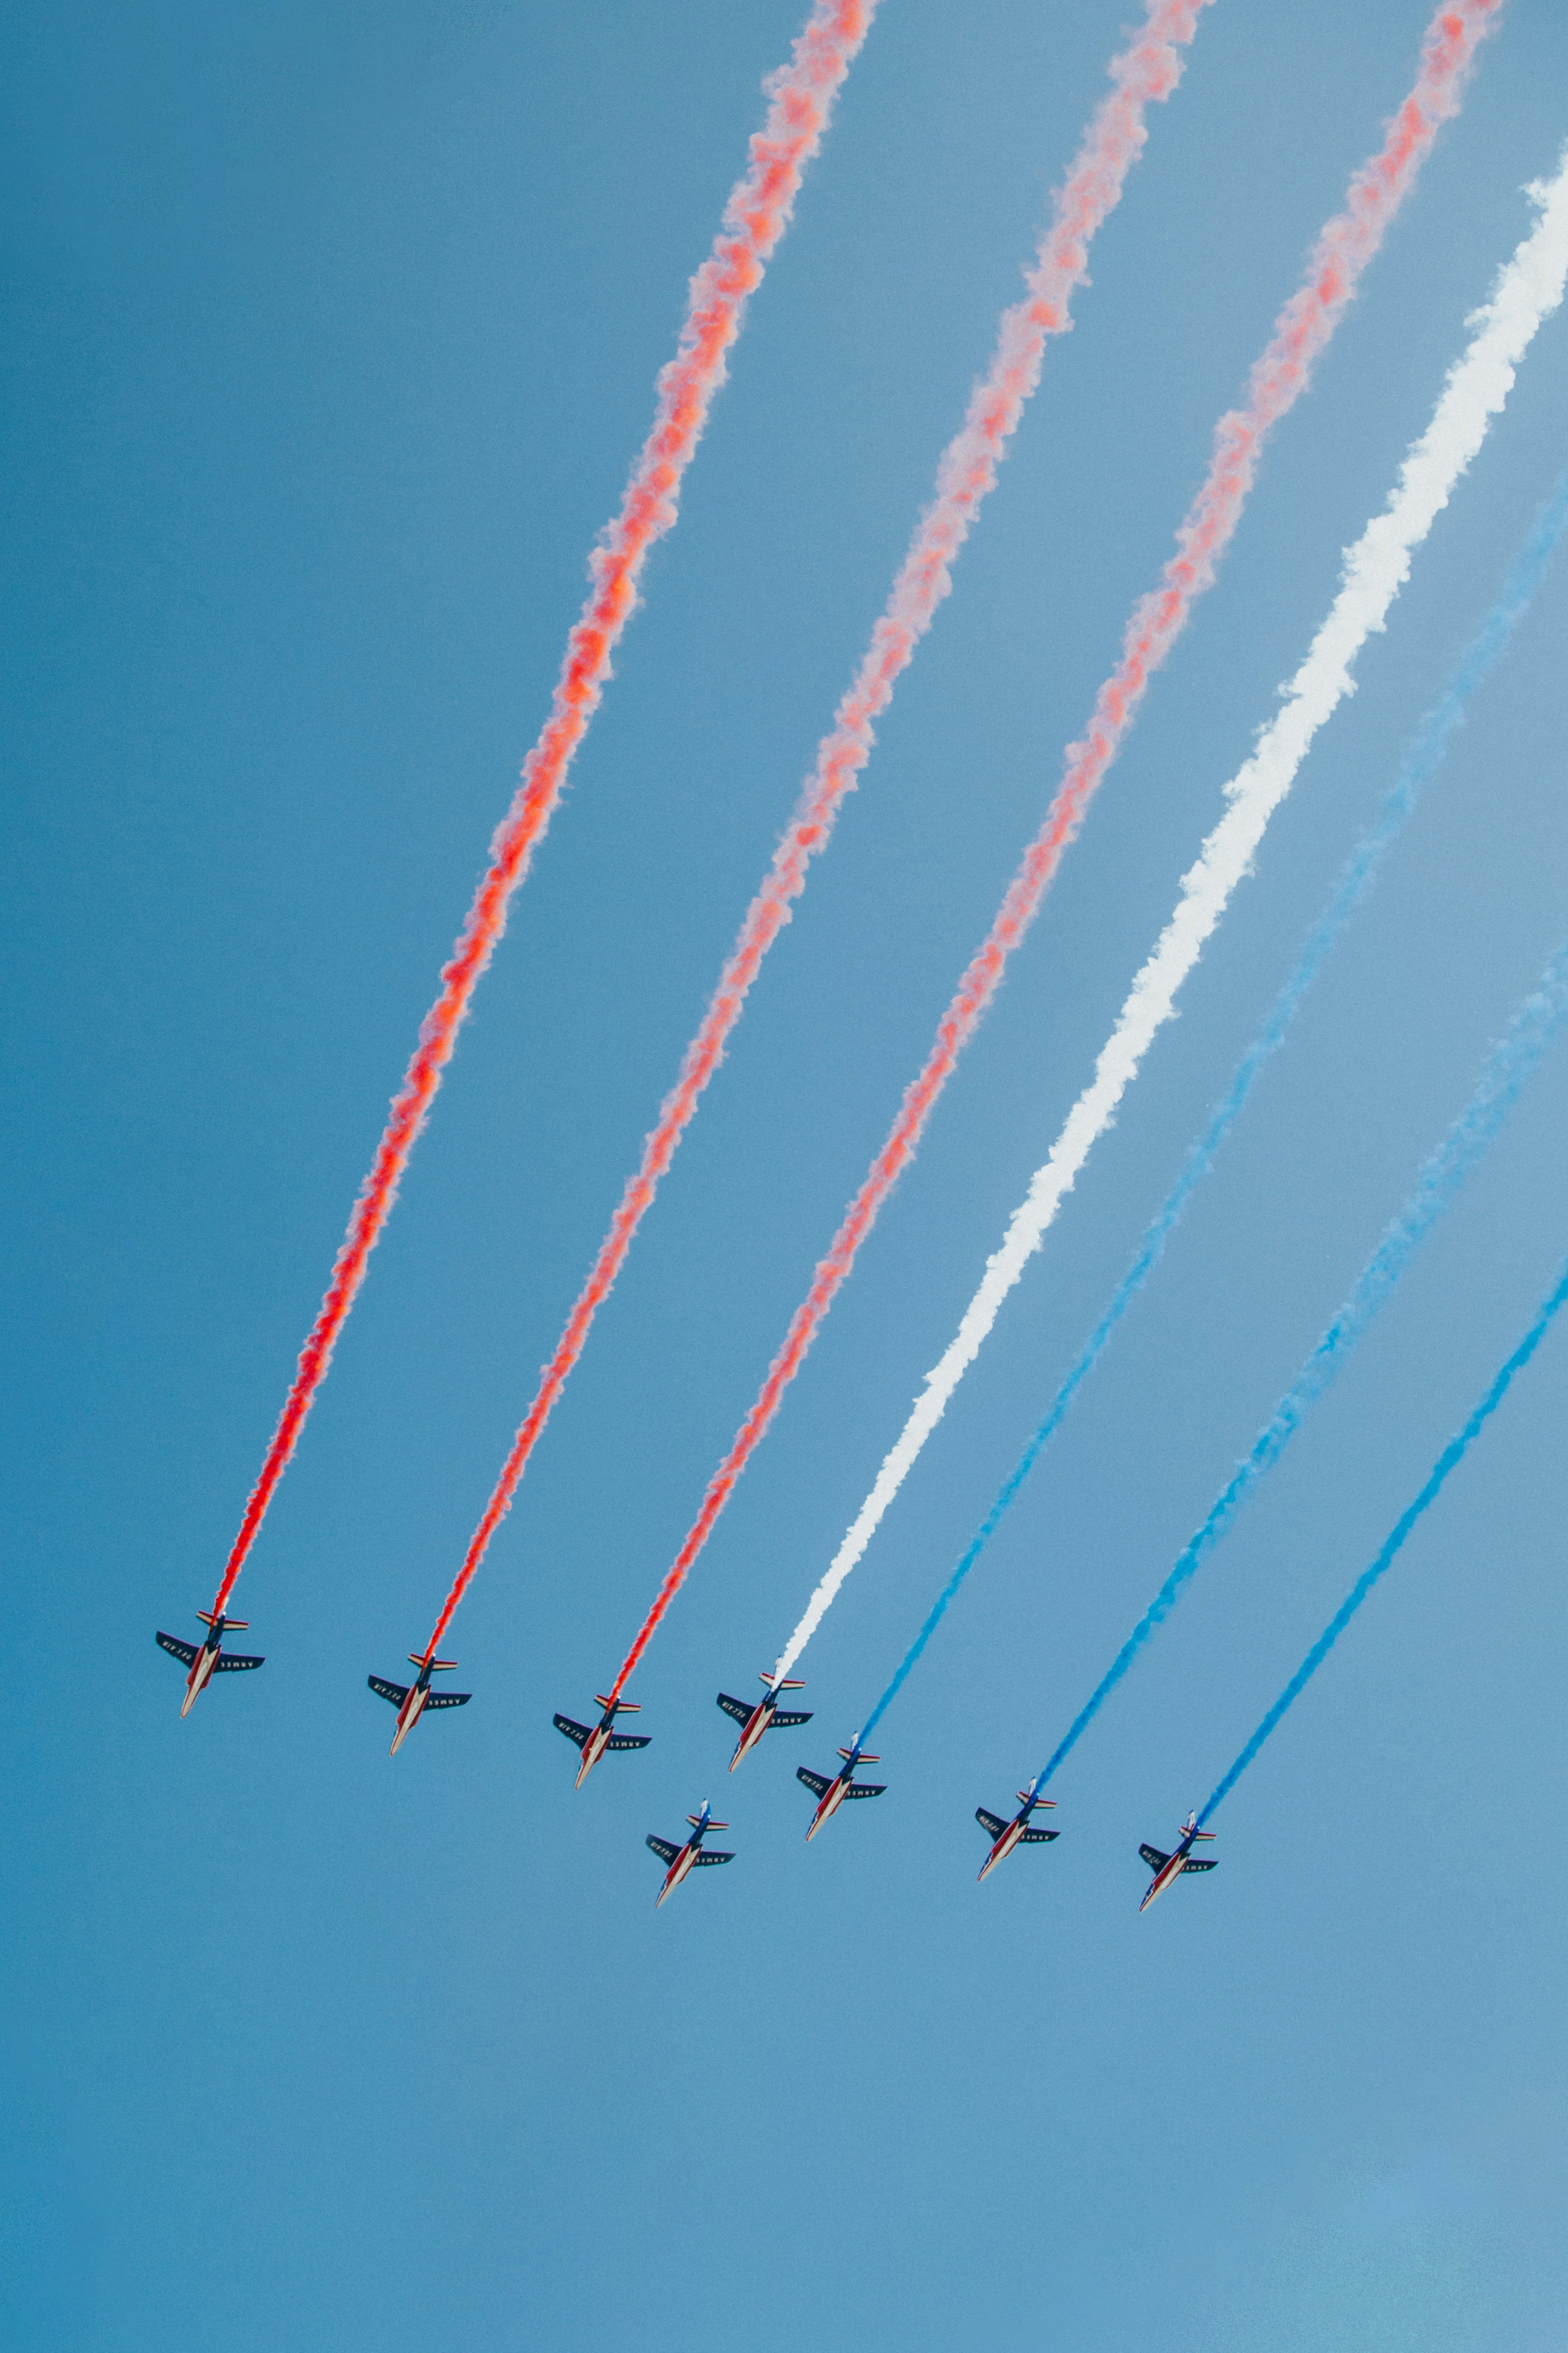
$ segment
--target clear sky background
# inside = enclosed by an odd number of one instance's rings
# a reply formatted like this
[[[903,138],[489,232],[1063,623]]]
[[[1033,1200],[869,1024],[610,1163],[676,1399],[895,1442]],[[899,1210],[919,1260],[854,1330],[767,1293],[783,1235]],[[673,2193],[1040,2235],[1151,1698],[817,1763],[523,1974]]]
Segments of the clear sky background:
[[[880,744],[782,942],[449,1646],[472,1704],[429,1721],[389,1765],[390,1712],[365,1689],[422,1640],[924,499],[1131,14],[1129,0],[887,0],[772,269],[684,499],[294,1466],[238,1592],[266,1663],[179,1717],[180,1671],[153,1647],[210,1597],[389,1096],[529,742],[720,208],[803,0],[79,1],[16,17],[4,74],[7,955],[2,2252],[9,2341],[42,2353],[428,2353],[623,2342],[646,2353],[1533,2353],[1562,2342],[1568,1335],[1555,1334],[1219,1823],[1221,1869],[1140,1918],[1144,1839],[1169,1843],[1528,1323],[1567,1245],[1568,1063],[1552,1058],[1339,1386],[1058,1780],[1060,1838],[976,1886],[973,1812],[1040,1764],[1344,1293],[1567,926],[1568,565],[1552,579],[1122,1334],[880,1733],[889,1791],[807,1847],[796,1764],[831,1762],[891,1669],[1120,1272],[1567,456],[1568,317],[1550,323],[1184,1002],[805,1665],[814,1721],[725,1778],[733,1731],[713,1705],[759,1685],[1044,1152],[1568,132],[1568,12],[1515,0],[1309,396],[1278,435],[1220,584],[1177,652],[781,1419],[637,1678],[647,1749],[576,1793],[552,1710],[583,1715],[613,1672],[1053,787],[1306,247],[1411,79],[1426,0],[1219,0],[1096,254],[1047,377]],[[659,1912],[646,1834],[710,1795],[738,1852]]]

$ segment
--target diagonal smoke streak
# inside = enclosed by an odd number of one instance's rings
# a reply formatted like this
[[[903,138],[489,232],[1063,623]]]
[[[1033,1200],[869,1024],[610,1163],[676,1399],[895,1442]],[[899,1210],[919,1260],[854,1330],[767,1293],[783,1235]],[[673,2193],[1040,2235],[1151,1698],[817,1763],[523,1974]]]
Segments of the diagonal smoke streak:
[[[1449,1441],[1424,1485],[1284,1689],[1207,1799],[1197,1820],[1205,1824],[1253,1760],[1378,1582],[1508,1392],[1514,1378],[1535,1354],[1568,1296],[1568,1271],[1566,1267],[1529,1329],[1459,1432]]]
[[[1170,1193],[1148,1226],[1132,1261],[977,1532],[967,1546],[864,1725],[868,1737],[929,1644],[949,1607],[1003,1521],[1127,1311],[1163,1256],[1164,1246],[1239,1116],[1263,1068],[1280,1044],[1326,956],[1373,888],[1385,854],[1398,837],[1479,688],[1500,659],[1533,598],[1568,522],[1567,473],[1539,518],[1481,628],[1458,662],[1444,693],[1413,741],[1373,823],[1347,861],[1299,960]]]
[[[1394,495],[1346,556],[1343,586],[1276,716],[1226,792],[1230,806],[1184,881],[1178,904],[1149,960],[1136,977],[1089,1084],[1073,1107],[1049,1155],[1034,1178],[959,1325],[780,1659],[779,1673],[789,1672],[856,1564],[975,1356],[1133,1078],[1240,880],[1248,871],[1270,818],[1290,787],[1315,734],[1352,686],[1351,665],[1370,634],[1381,628],[1409,570],[1411,552],[1424,540],[1506,400],[1519,363],[1542,320],[1560,303],[1568,269],[1568,161],[1552,184],[1531,190],[1541,217],[1500,275],[1491,301],[1475,318],[1471,343],[1448,377],[1430,426],[1404,461]]]
[[[1310,1409],[1327,1390],[1426,1238],[1498,1134],[1512,1106],[1568,1018],[1568,944],[1566,940],[1549,961],[1537,988],[1523,1004],[1487,1060],[1470,1102],[1420,1173],[1410,1198],[1384,1236],[1351,1293],[1250,1450],[1184,1550],[1153,1600],[1049,1759],[1044,1778],[1050,1778],[1177,1602],[1197,1570],[1226,1535],[1239,1508],[1284,1451]]]
[[[443,1606],[429,1647],[437,1647],[511,1503],[535,1446],[587,1340],[592,1321],[618,1277],[637,1230],[743,1010],[749,988],[805,885],[812,860],[827,845],[840,808],[871,755],[873,728],[951,586],[951,573],[1039,377],[1047,338],[1069,331],[1073,288],[1086,281],[1089,242],[1121,198],[1127,174],[1146,142],[1145,109],[1174,90],[1204,0],[1148,0],[1145,27],[1109,69],[1113,90],[1099,106],[1061,190],[1027,278],[1028,295],[1004,312],[991,366],[971,397],[965,422],[940,460],[933,502],[921,518],[885,607],[760,891],[753,899],[699,1029],[686,1050],[677,1084],[668,1095],[516,1436]]]
[[[866,37],[879,0],[817,0],[786,65],[766,82],[770,103],[763,129],[750,141],[748,170],[731,193],[711,253],[692,280],[676,356],[659,375],[655,423],[633,469],[621,508],[590,556],[591,592],[569,638],[549,719],[523,765],[521,785],[490,846],[490,861],[468,913],[363,1187],[214,1600],[214,1615],[225,1609],[296,1445],[394,1202],[404,1169],[440,1084],[476,987],[504,931],[510,902],[524,879],[609,677],[613,652],[638,601],[637,584],[647,553],[677,522],[679,489],[700,438],[752,295],[788,224],[805,166],[817,152],[841,84]]]
[[[933,1047],[810,1285],[752,1406],[705,1493],[703,1503],[619,1671],[613,1691],[619,1696],[657,1627],[690,1570],[806,1355],[883,1204],[912,1155],[947,1079],[986,1008],[1136,714],[1147,684],[1184,628],[1195,597],[1209,586],[1244,508],[1264,438],[1299,397],[1442,125],[1457,111],[1479,44],[1498,20],[1498,0],[1462,0],[1439,8],[1428,27],[1415,83],[1394,119],[1378,154],[1352,178],[1344,209],[1329,222],[1317,241],[1302,284],[1287,303],[1250,377],[1245,406],[1220,418],[1205,480],[1177,533],[1177,553],[1165,567],[1162,586],[1135,606],[1117,667],[1099,692],[1086,740],[1068,747],[1064,778],[986,936],[940,1023]]]

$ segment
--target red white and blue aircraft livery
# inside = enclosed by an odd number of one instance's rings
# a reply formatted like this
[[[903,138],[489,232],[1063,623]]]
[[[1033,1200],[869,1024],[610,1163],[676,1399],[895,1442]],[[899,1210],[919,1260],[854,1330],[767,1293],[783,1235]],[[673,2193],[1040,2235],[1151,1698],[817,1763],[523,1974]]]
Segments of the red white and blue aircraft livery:
[[[681,1846],[649,1833],[645,1842],[668,1867],[659,1894],[656,1900],[656,1908],[699,1866],[723,1864],[733,1859],[733,1852],[706,1851],[702,1842],[709,1830],[725,1831],[730,1825],[711,1819],[710,1801],[704,1801],[700,1812],[687,1817],[693,1829],[689,1839]]]
[[[184,1717],[215,1672],[253,1670],[265,1662],[263,1657],[226,1652],[221,1649],[223,1638],[226,1630],[247,1630],[247,1622],[205,1611],[197,1611],[198,1619],[210,1629],[201,1645],[191,1644],[160,1630],[156,1634],[157,1644],[189,1669],[181,1713]]]
[[[1215,1834],[1198,1828],[1194,1810],[1184,1823],[1177,1849],[1169,1855],[1145,1842],[1140,1846],[1139,1852],[1154,1874],[1139,1909],[1146,1909],[1183,1872],[1205,1872],[1214,1869],[1218,1859],[1195,1857],[1191,1851],[1195,1841],[1213,1840]]]
[[[797,1769],[797,1777],[819,1800],[805,1835],[808,1841],[846,1799],[871,1798],[884,1794],[886,1785],[859,1785],[854,1778],[858,1764],[880,1762],[879,1757],[862,1751],[858,1732],[848,1747],[840,1747],[838,1753],[845,1761],[838,1774],[830,1778],[803,1767]]]
[[[993,1868],[1023,1843],[1047,1842],[1059,1836],[1058,1831],[1031,1825],[1031,1815],[1037,1807],[1054,1808],[1056,1802],[1038,1796],[1040,1776],[1017,1793],[1021,1810],[1008,1821],[981,1807],[976,1810],[976,1819],[994,1843],[977,1878],[982,1882]]]
[[[467,1704],[472,1694],[433,1690],[430,1679],[435,1672],[454,1671],[457,1662],[410,1653],[409,1660],[419,1671],[415,1685],[406,1687],[372,1673],[368,1678],[369,1688],[398,1709],[397,1722],[389,1754],[394,1755],[427,1707],[439,1709]]]
[[[554,1725],[581,1750],[581,1760],[574,1785],[578,1788],[605,1753],[640,1749],[651,1744],[649,1737],[618,1734],[614,1728],[618,1713],[639,1713],[639,1704],[629,1703],[603,1694],[595,1695],[603,1712],[597,1724],[590,1728],[557,1712],[553,1716]]]
[[[740,1736],[729,1769],[732,1772],[741,1760],[756,1746],[768,1728],[796,1726],[811,1721],[811,1712],[780,1710],[777,1703],[780,1692],[801,1690],[804,1686],[800,1681],[787,1678],[778,1679],[763,1670],[761,1679],[767,1687],[763,1698],[753,1704],[721,1692],[718,1695],[717,1705],[741,1725]]]

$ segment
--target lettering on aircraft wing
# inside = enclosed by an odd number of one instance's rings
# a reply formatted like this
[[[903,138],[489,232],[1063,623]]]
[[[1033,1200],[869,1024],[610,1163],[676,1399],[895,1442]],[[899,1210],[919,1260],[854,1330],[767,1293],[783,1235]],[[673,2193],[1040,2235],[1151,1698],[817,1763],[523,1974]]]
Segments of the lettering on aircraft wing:
[[[586,1727],[558,1713],[553,1715],[554,1725],[581,1749],[589,1736]]]
[[[721,1710],[742,1725],[749,1721],[752,1710],[749,1704],[726,1694],[721,1694],[718,1697],[718,1704]]]
[[[391,1704],[400,1707],[408,1696],[408,1688],[371,1674],[367,1679],[371,1689]]]
[[[1139,1851],[1141,1857],[1151,1869],[1157,1871],[1163,1868],[1172,1859],[1169,1855],[1162,1852],[1146,1843],[1141,1845]]]
[[[812,1720],[812,1712],[791,1712],[776,1710],[772,1720],[773,1725],[786,1728],[805,1724]]]
[[[650,1834],[647,1839],[647,1844],[659,1858],[668,1863],[672,1863],[680,1851],[674,1843]]]
[[[448,1707],[468,1704],[472,1694],[431,1692],[426,1701],[426,1706],[430,1708]]]
[[[885,1793],[886,1785],[866,1785],[852,1781],[846,1785],[846,1797],[851,1799],[868,1798]]]
[[[1197,1858],[1189,1856],[1185,1859],[1184,1869],[1190,1871],[1207,1871],[1216,1866],[1218,1858]]]
[[[258,1668],[265,1662],[265,1657],[221,1652],[216,1662],[216,1672],[241,1671]]]
[[[797,1777],[818,1797],[825,1795],[829,1786],[828,1778],[802,1767],[797,1769]]]
[[[1022,1842],[1039,1842],[1050,1841],[1059,1837],[1060,1832],[1051,1830],[1026,1827],[1022,1833]]]
[[[976,1809],[976,1820],[993,1839],[1000,1837],[1007,1827],[1006,1823],[998,1817],[984,1809]]]
[[[696,1864],[704,1865],[726,1863],[734,1858],[733,1852],[715,1852],[699,1850],[694,1858]]]
[[[197,1654],[196,1647],[160,1630],[156,1635],[156,1643],[187,1667],[194,1664]]]

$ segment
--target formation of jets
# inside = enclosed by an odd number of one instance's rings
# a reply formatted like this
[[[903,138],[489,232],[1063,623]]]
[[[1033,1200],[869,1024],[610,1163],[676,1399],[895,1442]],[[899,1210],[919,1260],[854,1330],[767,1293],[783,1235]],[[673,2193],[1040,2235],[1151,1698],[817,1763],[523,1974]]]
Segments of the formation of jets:
[[[185,1715],[215,1673],[258,1668],[264,1658],[224,1650],[226,1633],[247,1630],[247,1621],[202,1610],[196,1614],[208,1631],[199,1645],[158,1630],[156,1643],[188,1670],[181,1712]],[[456,1662],[411,1652],[416,1680],[407,1686],[371,1673],[368,1687],[398,1710],[390,1752],[394,1756],[426,1710],[466,1705],[472,1694],[434,1688],[432,1677],[454,1670]],[[717,1705],[741,1727],[729,1770],[732,1771],[770,1729],[798,1726],[812,1720],[811,1712],[780,1707],[780,1694],[803,1689],[802,1682],[763,1671],[763,1694],[753,1703],[720,1692]],[[552,1723],[581,1752],[575,1787],[579,1787],[605,1754],[646,1748],[649,1736],[620,1732],[617,1718],[640,1712],[637,1704],[603,1693],[595,1695],[602,1714],[592,1726],[556,1712]],[[798,1767],[796,1776],[817,1801],[805,1834],[808,1842],[847,1800],[879,1797],[888,1786],[858,1780],[858,1767],[880,1761],[864,1749],[858,1732],[847,1747],[839,1747],[840,1768],[832,1776]],[[1017,1793],[1019,1810],[1007,1820],[980,1806],[974,1817],[992,1842],[979,1881],[1022,1845],[1053,1841],[1060,1833],[1034,1822],[1036,1810],[1053,1809],[1056,1801],[1040,1795],[1041,1774]],[[730,1826],[713,1820],[708,1800],[689,1818],[692,1834],[681,1844],[649,1833],[646,1842],[668,1868],[656,1903],[662,1903],[698,1866],[729,1862],[733,1853],[705,1849],[705,1836]],[[1180,1874],[1213,1870],[1217,1858],[1194,1854],[1194,1847],[1215,1835],[1201,1828],[1191,1812],[1171,1853],[1143,1842],[1138,1852],[1154,1874],[1139,1907],[1144,1911]]]

